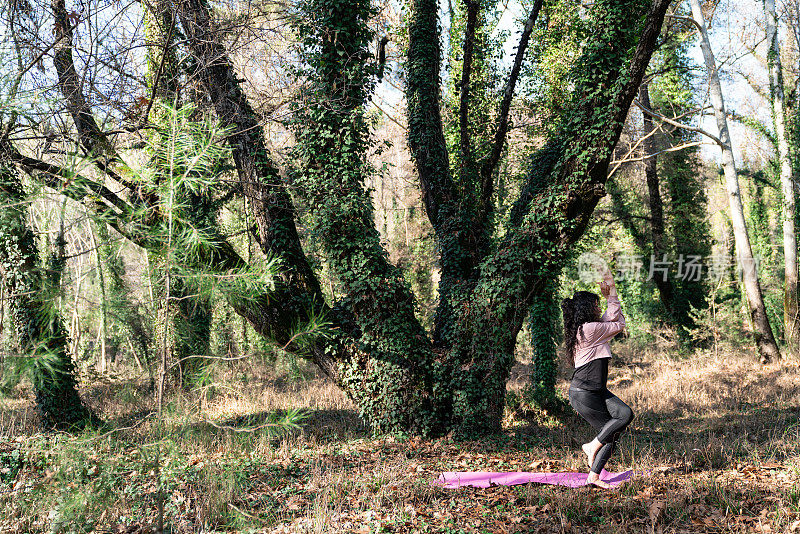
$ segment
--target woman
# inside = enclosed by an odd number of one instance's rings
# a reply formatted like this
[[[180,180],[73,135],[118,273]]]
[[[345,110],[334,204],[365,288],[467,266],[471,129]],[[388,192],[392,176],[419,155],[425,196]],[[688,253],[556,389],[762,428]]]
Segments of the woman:
[[[625,324],[612,274],[606,269],[600,284],[601,293],[607,300],[607,311],[601,316],[600,299],[597,294],[585,291],[576,291],[572,298],[564,299],[561,304],[563,314],[566,352],[567,361],[575,367],[569,391],[570,404],[598,433],[592,442],[582,445],[590,470],[586,483],[609,489],[609,484],[599,479],[599,475],[612,453],[620,435],[633,419],[632,409],[607,389],[608,365],[611,354],[609,341],[624,328]]]

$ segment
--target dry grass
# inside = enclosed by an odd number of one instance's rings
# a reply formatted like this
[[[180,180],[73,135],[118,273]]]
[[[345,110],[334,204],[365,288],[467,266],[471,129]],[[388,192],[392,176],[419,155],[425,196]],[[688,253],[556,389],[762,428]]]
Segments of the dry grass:
[[[800,531],[800,381],[796,359],[760,367],[753,352],[724,348],[679,359],[670,357],[669,346],[638,347],[631,341],[616,344],[609,388],[633,407],[636,417],[608,470],[633,469],[643,474],[614,492],[531,485],[480,489],[445,490],[430,484],[443,471],[584,471],[579,444],[591,438],[588,425],[573,414],[558,418],[540,414],[508,413],[504,435],[474,441],[424,440],[395,437],[372,438],[343,393],[308,368],[298,380],[251,365],[228,369],[215,388],[171,398],[161,428],[152,415],[153,399],[144,385],[110,381],[85,392],[93,407],[110,421],[109,429],[77,436],[43,436],[34,432],[34,412],[25,397],[4,400],[0,409],[0,457],[9,465],[10,451],[23,450],[26,462],[0,489],[0,532],[80,532],[84,531],[151,532],[157,497],[154,466],[158,463],[165,479],[165,514],[172,532],[229,531],[256,532],[786,532]],[[313,414],[301,430],[281,437],[216,429],[207,422],[245,428],[268,420],[272,411],[303,407]],[[515,368],[509,387],[518,390],[530,369],[523,362]]]

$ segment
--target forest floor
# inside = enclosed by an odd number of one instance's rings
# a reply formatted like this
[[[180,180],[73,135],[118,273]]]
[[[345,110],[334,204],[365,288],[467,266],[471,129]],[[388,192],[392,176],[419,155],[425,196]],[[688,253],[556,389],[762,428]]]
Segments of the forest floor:
[[[153,532],[158,506],[156,464],[163,478],[165,533],[225,531],[280,533],[328,532],[489,533],[541,532],[800,532],[800,375],[795,358],[761,367],[751,350],[729,349],[677,357],[657,345],[636,348],[629,342],[615,343],[609,388],[632,406],[636,417],[607,468],[611,471],[634,470],[638,475],[615,490],[534,485],[447,489],[432,485],[442,471],[586,471],[579,445],[592,437],[588,425],[573,413],[560,416],[508,410],[503,434],[476,441],[424,440],[400,436],[373,438],[359,419],[352,405],[336,387],[304,366],[291,371],[247,363],[231,368],[217,387],[170,398],[160,424],[153,411],[154,400],[144,384],[114,378],[81,392],[109,426],[77,435],[37,433],[30,392],[22,387],[0,402],[0,532]],[[294,407],[311,410],[301,430],[278,437],[267,435],[260,426],[274,421],[275,411]],[[530,365],[518,364],[508,387],[519,390],[529,374]]]

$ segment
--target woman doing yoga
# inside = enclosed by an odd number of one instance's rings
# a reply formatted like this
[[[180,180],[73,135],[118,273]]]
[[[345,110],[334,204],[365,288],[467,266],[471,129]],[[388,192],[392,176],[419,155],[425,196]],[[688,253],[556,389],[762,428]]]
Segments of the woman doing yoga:
[[[575,367],[569,390],[570,404],[598,433],[592,442],[582,445],[590,470],[586,483],[609,489],[609,484],[599,479],[599,475],[612,453],[620,435],[633,419],[632,409],[607,389],[608,365],[611,354],[609,341],[626,326],[612,275],[606,268],[600,286],[601,293],[607,300],[607,311],[601,316],[598,294],[586,291],[576,291],[572,298],[565,298],[561,304],[563,314],[567,362]]]

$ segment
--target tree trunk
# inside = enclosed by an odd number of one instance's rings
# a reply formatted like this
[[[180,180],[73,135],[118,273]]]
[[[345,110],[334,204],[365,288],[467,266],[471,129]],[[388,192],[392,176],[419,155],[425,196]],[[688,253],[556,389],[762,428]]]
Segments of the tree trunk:
[[[777,143],[781,185],[783,196],[782,212],[785,283],[784,288],[784,323],[787,348],[790,352],[796,352],[800,346],[800,326],[798,302],[798,283],[797,242],[795,232],[795,196],[791,158],[786,128],[786,114],[779,38],[777,28],[777,16],[774,0],[764,0],[766,19],[766,37],[769,48],[767,58],[770,83],[770,95],[774,128]]]
[[[652,261],[658,262],[665,261],[668,250],[665,237],[664,225],[663,206],[659,185],[658,160],[652,117],[646,113],[643,113],[643,131],[644,137],[643,146],[646,158],[644,162],[646,179],[649,197],[651,235],[653,255]],[[675,313],[673,282],[671,278],[653,270],[653,279],[659,291],[660,298],[668,316],[668,321],[674,325],[678,322]],[[639,101],[645,109],[651,110],[648,84],[644,83],[639,89]]]
[[[34,233],[28,228],[25,195],[15,170],[3,165],[0,169],[0,253],[0,270],[8,299],[10,315],[19,345],[24,353],[22,357],[34,360],[29,364],[38,410],[42,424],[46,429],[70,430],[82,428],[94,418],[77,393],[74,364],[68,350],[67,334],[59,311],[56,306],[56,298],[60,290],[60,280],[65,258],[56,250],[51,262],[49,275],[45,275],[40,266]],[[56,245],[63,247],[63,234]]]
[[[699,0],[690,0],[693,18],[700,31],[702,51],[709,78],[709,92],[717,123],[722,154],[722,162],[727,188],[738,262],[742,269],[742,276],[756,343],[762,363],[781,358],[766,312],[758,275],[755,264],[745,221],[738,180],[727,122],[727,118],[720,81],[710,44]]]
[[[696,149],[686,149],[679,152],[667,154],[662,160],[661,175],[662,183],[666,184],[669,190],[671,219],[670,224],[670,231],[679,263],[683,257],[683,263],[680,267],[680,274],[674,284],[675,292],[674,305],[679,333],[686,342],[694,343],[686,328],[690,331],[697,327],[690,314],[692,307],[700,311],[708,306],[706,298],[708,291],[707,283],[702,272],[702,258],[707,257],[711,254],[711,244],[710,231],[706,216],[708,204],[703,175],[698,170],[696,159]],[[676,131],[673,135],[673,146],[688,141],[684,131]]]
[[[170,287],[170,301],[176,309],[172,315],[173,325],[172,333],[175,339],[172,345],[172,356],[178,363],[181,386],[185,389],[189,389],[197,384],[208,360],[202,357],[208,355],[210,351],[211,325],[213,312],[210,295],[202,292],[200,287],[178,276],[172,276]]]
[[[529,325],[532,341],[534,361],[534,370],[530,384],[526,386],[526,397],[532,398],[539,406],[548,407],[555,405],[556,395],[555,387],[557,376],[557,356],[558,334],[560,307],[558,296],[559,280],[556,278],[547,282],[543,291],[534,295],[529,318]]]
[[[100,248],[94,230],[90,226],[90,233],[92,245],[94,249],[95,268],[97,273],[100,292],[100,324],[98,337],[100,338],[100,349],[98,359],[100,373],[108,373],[107,351],[108,333],[108,301],[106,291],[106,285],[101,256]]]
[[[318,281],[303,252],[294,219],[294,206],[278,170],[271,160],[259,118],[249,103],[226,51],[215,31],[207,5],[203,0],[183,0],[172,2],[158,1],[169,9],[175,9],[182,28],[186,35],[188,50],[197,62],[196,80],[206,92],[222,125],[233,127],[234,133],[228,136],[243,195],[247,197],[256,221],[254,236],[265,256],[283,258],[283,267],[273,296],[259,300],[252,306],[235,303],[236,313],[243,313],[258,332],[282,344],[290,341],[293,326],[307,322],[314,314],[324,313],[333,319],[346,338],[358,334],[347,310],[340,307],[331,310],[326,304]],[[311,359],[337,383],[342,382],[337,359],[349,357],[357,347],[347,342],[335,344],[335,348],[326,342],[313,342]],[[238,264],[241,258],[230,259]]]

